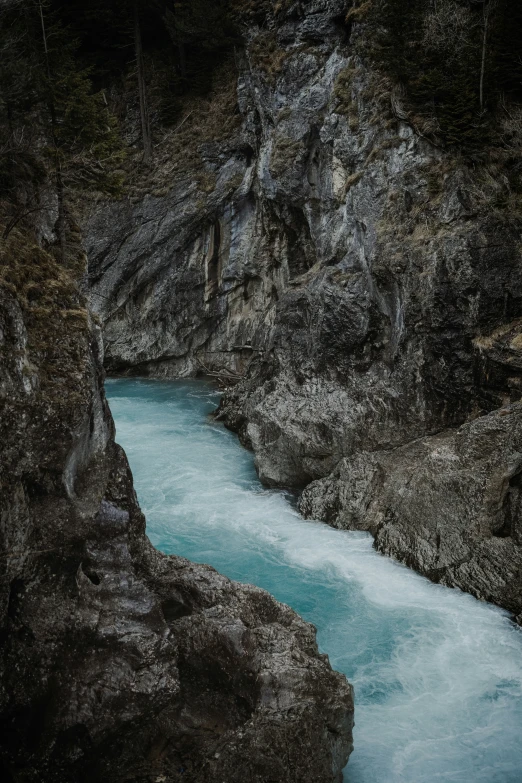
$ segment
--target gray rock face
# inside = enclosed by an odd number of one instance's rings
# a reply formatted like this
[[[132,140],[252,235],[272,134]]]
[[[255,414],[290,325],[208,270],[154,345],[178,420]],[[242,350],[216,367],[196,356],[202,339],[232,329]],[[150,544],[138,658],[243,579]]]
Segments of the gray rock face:
[[[326,656],[318,653],[314,628],[259,588],[234,583],[207,567],[156,552],[148,541],[125,455],[114,442],[114,426],[104,397],[100,337],[72,284],[64,283],[64,271],[42,253],[35,266],[24,265],[24,281],[40,280],[44,262],[49,289],[30,287],[32,298],[0,279],[0,384],[2,457],[0,463],[0,557],[3,565],[0,586],[0,768],[8,781],[193,781],[305,781],[312,783],[339,782],[350,752],[353,717],[353,692],[343,676],[332,671]]]
[[[390,85],[371,71],[355,52],[365,25],[345,26],[342,2],[293,3],[287,14],[269,18],[267,29],[249,28],[247,50],[238,79],[238,105],[242,125],[226,143],[202,145],[203,168],[217,183],[206,196],[199,191],[195,173],[161,199],[146,198],[142,203],[103,205],[87,222],[92,300],[103,322],[109,368],[165,375],[227,369],[243,377],[225,396],[219,415],[254,451],[260,476],[268,485],[307,487],[301,506],[308,515],[376,532],[379,547],[429,574],[521,613],[519,560],[520,544],[515,531],[499,537],[498,530],[518,530],[521,509],[510,499],[509,525],[500,511],[513,495],[522,460],[518,427],[507,439],[496,433],[494,455],[479,428],[517,419],[509,405],[520,399],[521,380],[522,266],[520,221],[496,208],[504,184],[433,146],[414,131]],[[408,465],[430,472],[431,438],[443,438],[451,455],[464,432],[473,447],[448,460],[428,485],[409,481],[409,492],[399,493]],[[267,35],[278,42],[277,58],[270,57],[263,48]],[[481,484],[473,490],[458,481],[465,474]],[[364,486],[364,505],[353,487]],[[110,238],[114,225],[122,229]]]
[[[521,473],[520,448],[522,440],[522,405],[517,403],[476,419],[460,428],[425,437],[386,451],[360,452],[351,458],[342,459],[331,474],[308,485],[300,498],[300,507],[305,516],[324,520],[336,527],[369,530],[374,534],[377,549],[400,559],[436,581],[473,592],[477,596],[504,606],[519,614],[522,603]]]

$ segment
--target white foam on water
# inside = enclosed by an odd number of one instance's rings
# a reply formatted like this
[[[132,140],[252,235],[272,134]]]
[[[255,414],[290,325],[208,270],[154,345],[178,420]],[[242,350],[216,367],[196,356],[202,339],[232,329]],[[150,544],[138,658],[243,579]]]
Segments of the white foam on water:
[[[522,634],[503,612],[458,591],[433,584],[404,567],[376,553],[369,535],[337,530],[301,519],[285,493],[263,490],[254,473],[252,456],[241,448],[234,436],[206,419],[208,411],[217,403],[217,394],[204,384],[126,380],[107,383],[119,440],[127,451],[152,542],[159,548],[210,563],[233,577],[265,586],[318,625],[320,646],[329,654],[333,665],[348,674],[356,690],[355,750],[344,776],[349,783],[522,783]]]

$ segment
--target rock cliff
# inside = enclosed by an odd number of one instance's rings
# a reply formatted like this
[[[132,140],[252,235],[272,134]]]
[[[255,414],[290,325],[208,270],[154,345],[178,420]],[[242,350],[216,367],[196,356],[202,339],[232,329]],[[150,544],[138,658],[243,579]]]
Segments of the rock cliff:
[[[228,781],[302,780],[311,783],[339,781],[350,751],[353,704],[351,688],[317,651],[315,629],[259,588],[231,582],[208,567],[156,552],[145,537],[145,522],[136,501],[126,457],[114,441],[114,425],[104,397],[101,336],[75,283],[84,271],[81,255],[66,267],[16,229],[3,245],[0,266],[0,384],[2,457],[0,463],[0,556],[2,563],[0,618],[0,767],[4,781]]]
[[[236,99],[228,106],[235,119],[226,134],[199,138],[188,114],[182,132],[197,139],[197,156],[177,164],[180,175],[170,184],[166,167],[158,175],[167,192],[153,191],[92,210],[86,223],[91,301],[103,324],[109,369],[166,376],[210,370],[240,381],[225,394],[219,415],[254,451],[260,476],[269,485],[305,488],[300,505],[304,514],[341,527],[372,530],[378,547],[431,577],[507,607],[517,615],[522,612],[520,477],[522,473],[521,409],[522,291],[521,220],[505,206],[507,183],[484,164],[444,150],[426,138],[397,88],[369,65],[358,44],[366,31],[341,0],[312,0],[300,3],[280,3],[245,26],[245,53],[237,53]]]

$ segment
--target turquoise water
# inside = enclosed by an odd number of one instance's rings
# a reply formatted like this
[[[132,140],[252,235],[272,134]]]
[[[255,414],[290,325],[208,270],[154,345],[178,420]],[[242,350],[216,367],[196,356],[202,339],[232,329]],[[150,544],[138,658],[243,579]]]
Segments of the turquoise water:
[[[257,479],[251,454],[241,448],[235,436],[208,418],[220,397],[204,382],[163,382],[128,379],[107,381],[107,391],[117,428],[117,438],[127,451],[151,540],[159,549],[212,565],[230,577],[264,587],[317,626],[319,647],[329,654],[332,665],[349,676],[356,693],[355,749],[344,775],[347,783],[522,783],[522,633],[504,613],[465,594],[435,585],[374,551],[369,535],[335,530],[300,518],[295,510],[292,497],[282,492],[264,490]]]

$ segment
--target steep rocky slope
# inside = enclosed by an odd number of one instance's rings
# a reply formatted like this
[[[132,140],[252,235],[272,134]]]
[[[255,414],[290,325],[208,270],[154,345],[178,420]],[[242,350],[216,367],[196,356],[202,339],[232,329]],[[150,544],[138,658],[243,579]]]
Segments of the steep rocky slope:
[[[104,396],[100,330],[90,316],[75,283],[84,270],[81,255],[66,268],[16,229],[3,246],[0,261],[0,384],[2,457],[0,464],[0,557],[2,561],[0,625],[0,767],[4,781],[236,781],[339,781],[350,750],[353,710],[352,689],[316,649],[315,630],[261,589],[231,582],[208,567],[156,552],[145,537],[145,523],[137,503],[125,454],[114,442],[114,427]]]
[[[236,122],[225,137],[200,139],[189,115],[181,132],[197,137],[197,151],[169,189],[168,168],[159,162],[157,176],[169,192],[157,191],[93,209],[86,226],[91,300],[103,323],[109,369],[165,376],[211,370],[240,377],[240,383],[226,393],[219,415],[254,450],[260,477],[270,485],[306,488],[300,504],[304,513],[338,526],[372,530],[379,547],[434,578],[522,613],[520,476],[522,464],[520,429],[522,270],[520,218],[507,207],[508,185],[498,170],[445,151],[425,138],[397,88],[370,67],[357,46],[366,31],[341,0],[276,4],[259,28],[251,18],[246,31],[246,52],[238,55]]]

